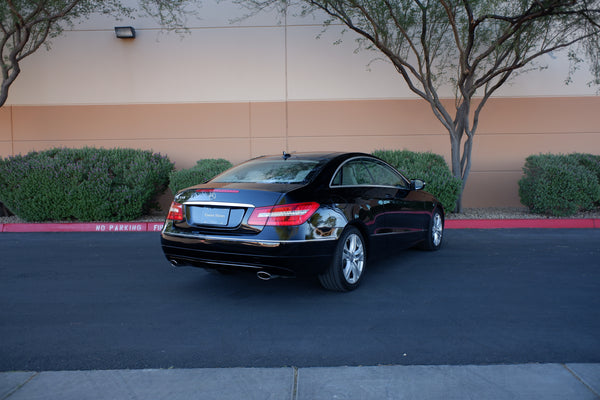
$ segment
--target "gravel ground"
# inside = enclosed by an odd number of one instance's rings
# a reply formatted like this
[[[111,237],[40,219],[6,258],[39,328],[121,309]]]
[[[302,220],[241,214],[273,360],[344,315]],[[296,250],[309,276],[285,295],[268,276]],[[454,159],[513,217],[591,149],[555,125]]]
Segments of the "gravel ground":
[[[527,208],[521,207],[508,207],[506,208],[465,208],[462,213],[450,213],[446,215],[446,219],[555,219],[560,217],[554,217],[538,214],[531,213]],[[592,212],[581,212],[567,218],[579,219],[594,218],[600,218],[600,209]]]
[[[527,208],[517,207],[510,207],[508,208],[465,208],[462,213],[451,213],[447,214],[446,219],[452,220],[461,219],[553,219],[557,218],[543,215],[530,213]],[[157,213],[145,216],[132,222],[163,222],[165,217],[164,213]],[[582,212],[568,218],[580,219],[591,218],[600,218],[600,210],[592,212]],[[0,217],[0,224],[13,223],[22,223],[26,222],[14,216],[8,217]],[[63,221],[48,221],[51,222],[65,222]]]

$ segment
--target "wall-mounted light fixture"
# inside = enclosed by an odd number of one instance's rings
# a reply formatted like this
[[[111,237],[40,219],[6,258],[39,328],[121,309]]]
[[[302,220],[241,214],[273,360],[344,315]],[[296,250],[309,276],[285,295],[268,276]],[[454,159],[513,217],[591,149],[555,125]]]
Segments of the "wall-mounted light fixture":
[[[126,39],[132,39],[136,37],[135,30],[133,27],[129,26],[119,26],[121,27],[116,27],[114,28],[115,32],[117,38]]]

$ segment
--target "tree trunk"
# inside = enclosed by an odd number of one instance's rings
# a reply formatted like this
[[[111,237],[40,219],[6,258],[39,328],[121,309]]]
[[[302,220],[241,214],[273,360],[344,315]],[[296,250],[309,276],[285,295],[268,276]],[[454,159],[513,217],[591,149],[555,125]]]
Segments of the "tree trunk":
[[[0,107],[2,107],[5,103],[7,101],[9,84],[4,82],[2,82],[2,84],[0,86]]]
[[[5,103],[7,101],[9,89],[12,84],[20,73],[20,67],[17,62],[15,56],[13,56],[14,61],[9,64],[5,63],[2,66],[2,81],[0,85],[0,107],[2,107]]]
[[[461,186],[456,205],[455,212],[459,213],[463,211],[462,202],[463,193],[470,170],[471,166],[471,154],[474,131],[470,129],[470,120],[469,122],[471,102],[470,99],[464,98],[461,103],[457,108],[452,130],[449,129],[451,143],[452,165],[452,172],[453,176],[461,180]],[[461,154],[461,146],[462,140],[466,133],[466,139],[462,148]]]
[[[461,145],[461,139],[460,135],[456,132],[450,132],[451,150],[451,164],[452,172],[453,176],[461,180],[462,182],[461,157]],[[462,212],[462,194],[464,186],[464,182],[462,183],[454,212],[458,213]]]

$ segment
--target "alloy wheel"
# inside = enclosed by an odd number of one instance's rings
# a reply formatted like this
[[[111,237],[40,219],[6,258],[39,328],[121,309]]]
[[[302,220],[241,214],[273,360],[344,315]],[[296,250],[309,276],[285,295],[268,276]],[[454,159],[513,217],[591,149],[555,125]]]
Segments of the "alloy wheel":
[[[364,247],[362,241],[358,235],[352,233],[347,238],[344,245],[342,260],[342,268],[345,280],[350,284],[353,284],[357,282],[362,274],[364,266],[365,256]]]
[[[443,233],[443,225],[442,218],[440,214],[436,212],[434,216],[433,224],[432,229],[432,241],[434,246],[437,247],[441,244]]]

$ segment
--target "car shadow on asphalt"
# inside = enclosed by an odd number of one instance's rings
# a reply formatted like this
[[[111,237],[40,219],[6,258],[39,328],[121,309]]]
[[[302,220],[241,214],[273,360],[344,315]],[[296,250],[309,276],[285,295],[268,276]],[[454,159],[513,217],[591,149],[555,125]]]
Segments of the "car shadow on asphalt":
[[[175,269],[175,273],[184,273],[188,279],[179,284],[178,290],[191,296],[209,294],[223,297],[237,298],[241,296],[263,296],[288,297],[318,296],[327,297],[344,295],[349,293],[343,293],[328,291],[321,287],[317,276],[301,276],[293,278],[278,277],[265,281],[258,278],[254,272],[237,272],[224,274],[214,271],[208,271],[200,268],[184,267]],[[353,291],[357,293],[374,290],[379,287],[384,286],[392,279],[403,280],[402,275],[409,272],[416,265],[426,260],[427,252],[409,249],[391,257],[376,257],[369,260],[368,268],[359,288]]]
[[[286,293],[291,296],[309,292],[317,292],[322,290],[319,285],[318,280],[314,277],[282,278],[274,278],[267,281],[261,280],[254,273],[246,272],[238,272],[226,274],[198,269],[194,268],[195,275],[181,288],[190,293],[200,292],[201,293],[207,293],[220,294],[224,296],[237,296],[246,294],[248,295],[256,293],[262,295],[268,294],[275,295],[282,295]]]

